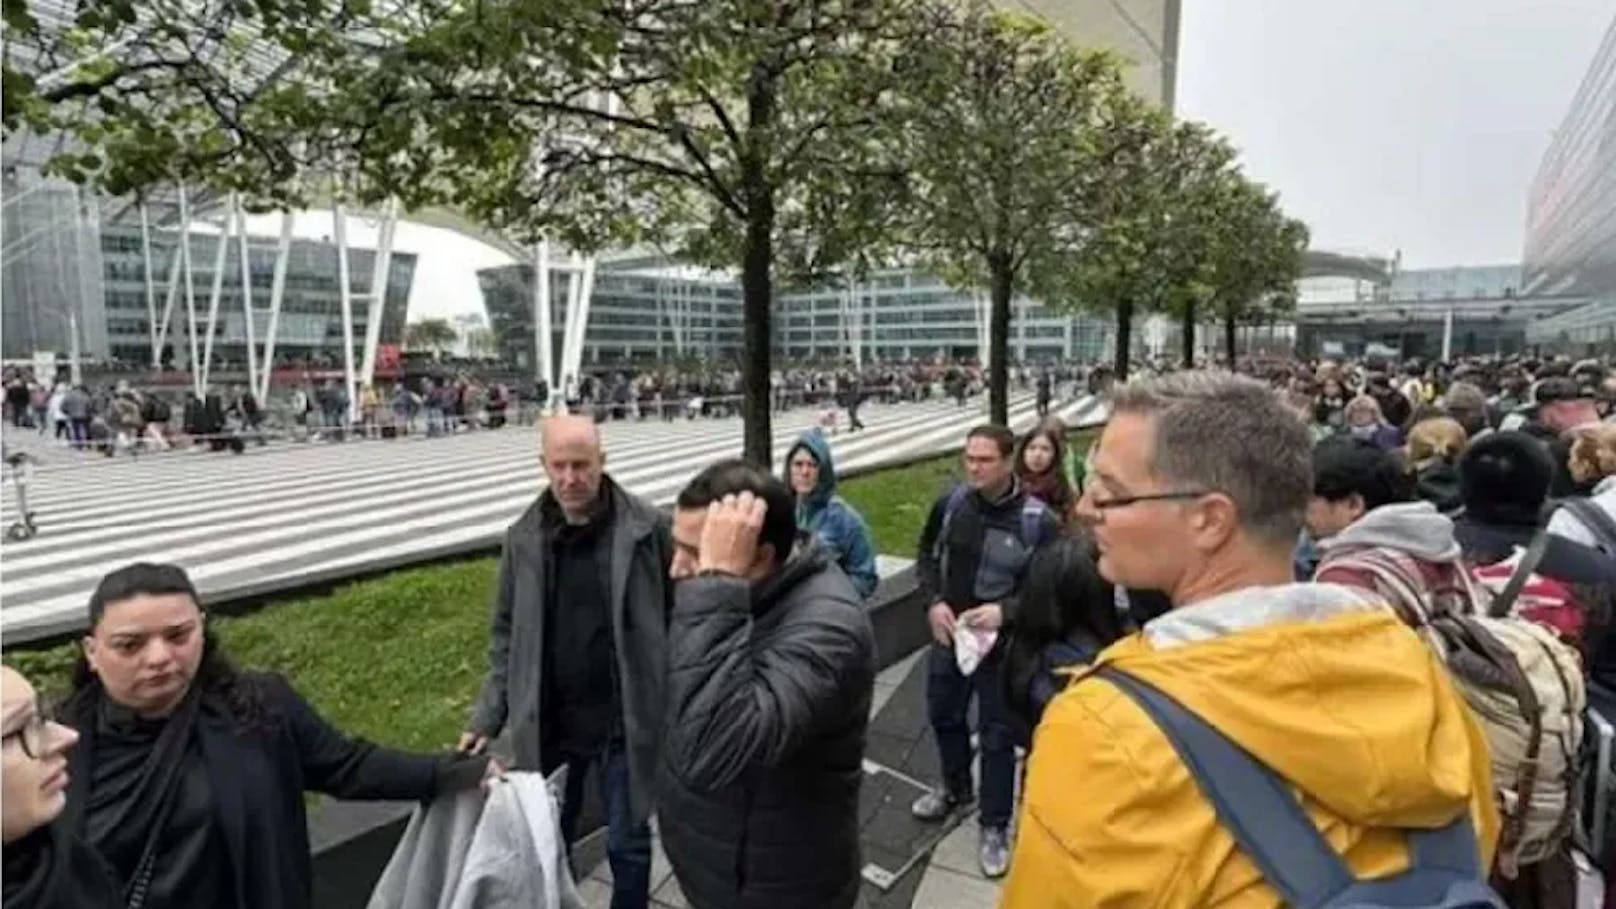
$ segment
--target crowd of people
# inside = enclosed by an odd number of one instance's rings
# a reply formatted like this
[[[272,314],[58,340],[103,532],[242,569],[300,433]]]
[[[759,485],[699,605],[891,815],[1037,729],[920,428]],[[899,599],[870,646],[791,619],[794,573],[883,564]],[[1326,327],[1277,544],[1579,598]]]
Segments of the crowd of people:
[[[1567,906],[1581,869],[1611,866],[1607,844],[1590,841],[1582,792],[1610,775],[1582,759],[1584,691],[1616,677],[1616,373],[1599,363],[1480,361],[1443,366],[1276,362],[1144,376],[1110,389],[1111,418],[1087,454],[1070,451],[1068,429],[1049,416],[1019,438],[1004,426],[980,425],[964,438],[960,480],[937,493],[915,548],[928,713],[943,779],[910,807],[915,819],[940,825],[975,815],[982,873],[1003,880],[1003,907],[1302,905],[1373,878],[1373,905],[1446,906],[1428,893],[1468,894],[1468,905]],[[5,906],[308,906],[311,882],[301,793],[416,799],[502,786],[501,777],[564,771],[553,838],[572,844],[591,784],[604,810],[614,908],[649,905],[653,815],[673,872],[692,907],[853,907],[861,883],[860,788],[878,653],[865,602],[880,587],[868,523],[838,492],[833,447],[819,427],[802,434],[776,474],[738,459],[705,467],[679,492],[670,516],[611,479],[595,414],[546,417],[539,456],[548,485],[505,534],[492,607],[486,674],[454,752],[415,756],[352,740],[319,718],[286,681],[231,666],[183,570],[142,564],[111,572],[93,595],[72,697],[54,713],[37,705],[28,681],[7,670],[4,681]],[[543,875],[550,846],[528,837],[515,859],[481,867],[500,887],[576,905],[570,881]]]
[[[738,415],[742,396],[739,370],[653,366],[565,377],[559,389],[467,369],[397,380],[360,383],[353,398],[339,378],[312,379],[274,392],[267,403],[242,384],[202,392],[139,387],[126,377],[99,386],[37,379],[28,368],[8,369],[3,377],[5,416],[14,429],[32,429],[74,449],[112,456],[178,448],[241,452],[249,443],[264,444],[272,439],[313,442],[448,436],[470,431],[531,424],[550,412],[583,413],[602,421],[690,420]],[[793,366],[771,374],[772,404],[776,412],[813,407],[817,423],[828,432],[863,429],[858,409],[868,400],[885,403],[954,399],[961,405],[984,391],[982,371],[975,363],[927,361],[873,364],[859,370],[845,365]],[[1040,415],[1065,388],[1075,388],[1087,370],[1063,364],[1013,367],[1011,382],[1022,389],[1036,388]]]

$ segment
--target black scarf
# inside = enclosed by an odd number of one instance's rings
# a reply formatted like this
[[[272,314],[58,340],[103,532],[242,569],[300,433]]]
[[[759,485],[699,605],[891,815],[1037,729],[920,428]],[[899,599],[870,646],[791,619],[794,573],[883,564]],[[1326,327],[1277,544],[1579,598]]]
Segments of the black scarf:
[[[90,847],[70,835],[64,824],[54,823],[37,830],[4,848],[2,909],[120,909],[124,904],[103,861]]]
[[[147,720],[114,703],[101,692],[94,713],[96,748],[95,763],[89,783],[90,800],[84,813],[87,838],[107,860],[127,888],[140,876],[142,863],[155,855],[155,839],[161,834],[176,797],[187,763],[187,752],[192,746],[199,696],[194,689],[169,718]]]

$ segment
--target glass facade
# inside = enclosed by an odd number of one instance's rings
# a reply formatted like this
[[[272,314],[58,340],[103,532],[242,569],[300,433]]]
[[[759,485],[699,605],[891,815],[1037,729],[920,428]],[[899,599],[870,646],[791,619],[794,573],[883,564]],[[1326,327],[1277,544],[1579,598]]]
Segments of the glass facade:
[[[1616,23],[1613,19],[1560,127],[1556,131],[1531,186],[1528,199],[1524,271],[1527,290],[1532,293],[1581,295],[1592,299],[1585,306],[1532,325],[1531,338],[1535,344],[1570,347],[1616,346]]]
[[[277,328],[276,359],[283,362],[327,357],[341,361],[342,326],[336,248],[332,243],[295,239],[290,246],[284,294]],[[105,228],[102,235],[108,340],[112,356],[125,362],[144,363],[151,357],[144,261],[139,227],[118,225]],[[232,238],[226,249],[214,356],[236,363],[246,362],[246,335],[238,241]],[[416,255],[396,252],[391,258],[380,332],[381,344],[401,344]],[[249,237],[249,262],[255,338],[261,344],[267,333],[277,238]],[[204,336],[219,235],[191,232],[190,249],[199,338]],[[362,356],[376,251],[352,248],[348,249],[356,356]],[[175,235],[154,233],[151,246],[159,321],[165,308],[169,265],[179,250]],[[168,334],[176,365],[188,362],[189,323],[182,272]]]
[[[35,351],[68,351],[68,313],[77,315],[83,356],[141,366],[151,364],[152,326],[140,225],[102,222],[100,213],[105,207],[89,194],[42,183],[17,204],[8,199],[5,222],[7,256],[4,267],[4,358],[30,358]],[[277,362],[326,358],[341,361],[342,326],[335,245],[326,242],[295,240],[291,243],[276,344]],[[216,364],[246,362],[246,330],[238,240],[227,244],[213,349]],[[381,344],[401,344],[416,255],[396,252],[392,256],[382,312]],[[249,263],[255,337],[261,345],[267,334],[271,286],[277,247],[275,237],[249,237]],[[188,239],[192,266],[191,291],[200,339],[205,333],[220,234],[192,231]],[[363,350],[375,251],[349,248],[356,356]],[[166,309],[170,267],[180,249],[176,231],[151,231],[152,282],[158,322]],[[190,327],[184,275],[181,270],[168,325],[167,350],[175,367],[188,368]]]
[[[839,360],[853,357],[856,349],[864,359],[895,360],[937,356],[958,358],[981,356],[977,300],[922,272],[898,270],[879,273],[852,287],[778,293],[773,325],[775,355],[792,360]],[[741,349],[743,328],[740,287],[732,279],[671,268],[647,269],[605,262],[598,266],[583,348],[583,362],[610,364],[672,360],[691,357],[733,362]],[[1101,359],[1110,336],[1110,323],[1092,317],[1049,314],[1036,302],[1024,299],[1014,302],[1010,343],[1011,357],[1024,361]],[[510,265],[478,271],[484,302],[505,359],[521,368],[533,364],[533,268],[529,265]],[[569,279],[558,271],[551,276],[551,340],[553,361],[560,364]]]

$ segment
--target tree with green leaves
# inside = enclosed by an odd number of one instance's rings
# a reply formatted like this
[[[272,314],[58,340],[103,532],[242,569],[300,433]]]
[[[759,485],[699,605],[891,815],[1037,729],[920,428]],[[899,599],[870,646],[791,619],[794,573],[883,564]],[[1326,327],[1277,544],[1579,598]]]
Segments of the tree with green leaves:
[[[1062,250],[1061,235],[1084,218],[1096,173],[1097,133],[1125,94],[1120,63],[1103,52],[1076,48],[1041,21],[972,3],[959,13],[936,11],[937,20],[907,51],[902,97],[908,190],[902,204],[909,217],[907,236],[918,254],[954,284],[987,288],[990,302],[988,359],[991,420],[1008,424],[1007,387],[1008,340],[1012,299],[1029,286],[1028,275],[1048,271]]]
[[[6,46],[3,73],[3,125],[8,138],[27,133],[50,137],[53,151],[44,171],[116,196],[139,195],[182,182],[216,191],[242,190],[260,206],[273,202],[295,206],[301,198],[296,177],[312,160],[304,138],[317,127],[313,99],[325,87],[306,61],[345,52],[364,24],[369,4],[340,0],[102,0],[72,7],[5,0]]]
[[[777,282],[830,273],[877,246],[885,196],[895,183],[887,98],[896,79],[895,55],[915,23],[910,0],[492,0],[483,3],[445,4],[433,15],[378,21],[375,53],[345,55],[328,72],[335,91],[325,105],[325,154],[354,164],[348,191],[362,198],[400,197],[407,208],[444,204],[529,241],[546,236],[582,251],[654,241],[689,262],[739,272],[744,311],[743,405],[746,458],[761,464],[771,460],[769,389],[773,300]]]
[[[1277,196],[1260,185],[1242,178],[1219,201],[1221,229],[1212,235],[1201,278],[1209,310],[1217,314],[1222,323],[1225,356],[1231,368],[1235,365],[1237,328],[1241,322],[1271,316],[1294,307],[1296,282],[1301,276],[1310,235],[1304,223],[1283,215]]]
[[[251,206],[301,207],[324,193],[366,204],[397,197],[407,210],[447,206],[527,242],[546,236],[580,252],[655,240],[691,262],[739,271],[745,311],[745,455],[760,464],[771,459],[769,382],[774,282],[830,274],[879,250],[897,171],[887,158],[894,145],[887,108],[899,50],[916,26],[916,0],[433,0],[401,5],[350,0],[113,0],[83,5],[75,22],[30,25],[29,38],[42,48],[6,71],[6,128],[65,129],[82,144],[56,156],[55,172],[114,194],[139,193],[179,181],[242,193]]]
[[[1183,126],[1174,127],[1164,111],[1131,95],[1105,113],[1105,123],[1096,135],[1100,153],[1088,194],[1076,202],[1086,215],[1069,220],[1060,233],[1066,251],[1050,270],[1034,275],[1041,297],[1056,306],[1112,313],[1115,319],[1114,376],[1121,381],[1129,374],[1133,321],[1138,314],[1160,308],[1172,290],[1183,282],[1182,247],[1174,247],[1173,221],[1183,214],[1175,210],[1181,178],[1177,151]]]
[[[405,344],[408,349],[418,351],[431,351],[435,359],[441,356],[442,350],[455,344],[459,338],[459,334],[447,320],[442,318],[428,318],[409,323],[405,331]]]

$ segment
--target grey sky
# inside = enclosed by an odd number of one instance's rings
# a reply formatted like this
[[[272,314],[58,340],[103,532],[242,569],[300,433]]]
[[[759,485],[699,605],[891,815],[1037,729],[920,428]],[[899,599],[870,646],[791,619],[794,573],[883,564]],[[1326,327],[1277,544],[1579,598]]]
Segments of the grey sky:
[[[1616,11],[1613,0],[1184,0],[1177,95],[1179,116],[1208,121],[1241,148],[1247,172],[1280,192],[1288,212],[1308,222],[1318,247],[1385,253],[1401,248],[1408,268],[1518,261],[1521,256],[1527,187]]]

